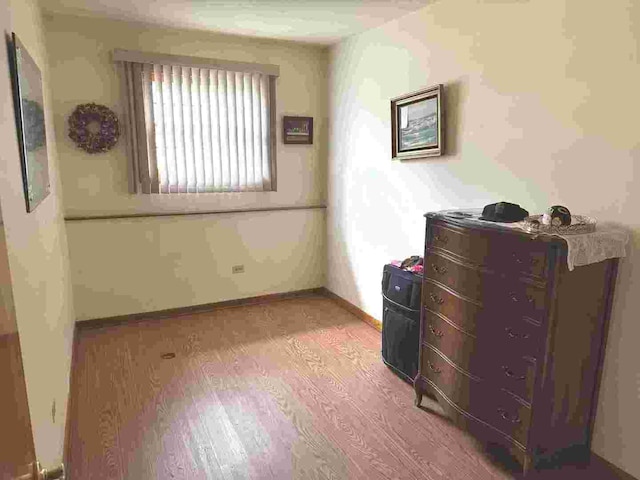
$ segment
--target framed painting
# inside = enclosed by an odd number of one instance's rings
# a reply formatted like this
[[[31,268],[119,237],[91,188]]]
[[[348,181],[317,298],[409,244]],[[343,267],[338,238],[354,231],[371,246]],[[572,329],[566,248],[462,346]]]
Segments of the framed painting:
[[[391,100],[392,158],[401,160],[406,159],[414,159],[442,155],[444,150],[442,132],[442,85],[437,85],[425,89],[398,97]]]
[[[311,117],[283,116],[283,142],[286,144],[313,144],[313,118]]]
[[[41,72],[33,59],[14,33],[11,39],[12,73],[17,130],[20,148],[23,180],[27,212],[31,212],[50,194],[50,185],[44,109],[44,102]]]

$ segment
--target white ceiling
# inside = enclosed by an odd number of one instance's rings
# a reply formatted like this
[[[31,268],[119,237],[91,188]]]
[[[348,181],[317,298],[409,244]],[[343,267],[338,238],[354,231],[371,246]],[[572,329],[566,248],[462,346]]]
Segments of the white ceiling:
[[[226,33],[328,44],[334,43],[346,37],[377,26],[423,7],[430,0],[236,0],[41,0],[44,10],[48,12],[95,16],[157,24],[165,26],[217,31]]]

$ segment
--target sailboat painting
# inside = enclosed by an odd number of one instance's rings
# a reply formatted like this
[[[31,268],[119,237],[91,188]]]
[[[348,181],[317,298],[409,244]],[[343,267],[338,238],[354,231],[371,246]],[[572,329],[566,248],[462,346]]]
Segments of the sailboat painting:
[[[399,107],[400,123],[400,150],[407,151],[405,150],[417,149],[437,145],[437,99],[432,97]]]
[[[442,132],[441,124],[442,114],[441,107],[442,87],[438,86],[393,99],[391,103],[392,115],[392,158],[405,159],[442,155]]]

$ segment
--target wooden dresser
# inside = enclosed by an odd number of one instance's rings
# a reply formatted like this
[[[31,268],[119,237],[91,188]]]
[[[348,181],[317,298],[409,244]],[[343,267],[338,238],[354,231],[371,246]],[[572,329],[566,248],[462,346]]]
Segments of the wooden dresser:
[[[416,405],[420,405],[423,393],[434,397],[450,418],[484,442],[503,446],[522,463],[525,474],[532,466],[588,458],[618,260],[613,259],[567,270],[567,244],[560,237],[528,234],[499,224],[443,212],[427,214],[422,301],[419,372],[415,379]]]

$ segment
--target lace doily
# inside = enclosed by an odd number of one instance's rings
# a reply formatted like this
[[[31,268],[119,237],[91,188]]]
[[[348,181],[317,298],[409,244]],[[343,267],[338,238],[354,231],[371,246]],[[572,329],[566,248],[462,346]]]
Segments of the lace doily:
[[[617,227],[599,224],[595,232],[585,234],[563,235],[557,235],[565,240],[568,246],[567,263],[570,271],[576,267],[590,264],[613,258],[621,258],[626,256],[626,248],[629,238],[628,232]]]

